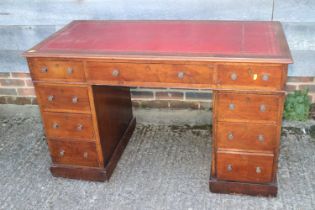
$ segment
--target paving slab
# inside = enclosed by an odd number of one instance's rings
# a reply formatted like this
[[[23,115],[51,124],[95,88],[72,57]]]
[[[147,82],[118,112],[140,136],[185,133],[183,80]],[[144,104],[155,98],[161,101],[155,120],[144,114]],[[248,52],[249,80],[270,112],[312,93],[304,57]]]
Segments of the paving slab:
[[[281,141],[278,181],[279,187],[278,197],[272,198],[218,194],[210,193],[208,187],[211,152],[211,125],[203,120],[185,120],[185,116],[192,118],[202,118],[200,111],[174,110],[134,110],[139,120],[136,129],[109,182],[101,183],[74,180],[52,177],[49,171],[51,162],[48,151],[37,106],[0,105],[0,209],[110,209],[125,210],[134,209],[138,210],[147,209],[187,209],[191,210],[198,209],[298,209],[314,209],[315,203],[315,140],[306,133],[293,129],[295,124],[291,122],[283,130]],[[157,117],[159,112],[165,119],[151,122],[149,112]],[[299,123],[298,128],[305,128],[314,123],[314,121],[309,121],[305,123]],[[172,112],[169,118],[165,117],[167,112]],[[212,115],[205,111],[204,115],[208,117]],[[179,120],[171,120],[177,116]],[[167,124],[167,118],[171,123]]]

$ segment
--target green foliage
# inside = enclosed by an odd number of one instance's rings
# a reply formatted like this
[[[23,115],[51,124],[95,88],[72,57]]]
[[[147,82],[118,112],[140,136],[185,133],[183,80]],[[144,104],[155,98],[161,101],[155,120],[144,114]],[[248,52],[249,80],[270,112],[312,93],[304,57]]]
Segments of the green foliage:
[[[304,90],[296,90],[292,93],[288,94],[286,98],[284,110],[284,118],[288,120],[291,120],[304,121],[308,119],[309,115],[311,104],[310,100],[308,96],[308,89]]]

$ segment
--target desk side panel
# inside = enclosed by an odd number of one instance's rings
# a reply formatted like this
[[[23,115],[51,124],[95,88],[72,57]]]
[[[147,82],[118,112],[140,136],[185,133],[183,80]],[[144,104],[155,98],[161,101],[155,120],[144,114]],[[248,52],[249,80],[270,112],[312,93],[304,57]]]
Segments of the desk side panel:
[[[129,124],[133,117],[132,110],[132,106],[129,88],[125,87],[96,86],[92,86],[93,93],[99,133],[102,150],[103,152],[104,164],[105,168],[112,156],[114,152],[116,147],[127,129]]]

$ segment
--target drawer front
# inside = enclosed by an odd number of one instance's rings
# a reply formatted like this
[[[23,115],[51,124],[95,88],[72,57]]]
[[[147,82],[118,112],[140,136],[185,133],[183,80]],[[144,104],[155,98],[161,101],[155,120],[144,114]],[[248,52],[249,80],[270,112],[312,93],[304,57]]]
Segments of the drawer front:
[[[88,88],[80,86],[65,86],[49,85],[35,84],[35,86],[38,97],[39,102],[44,111],[65,111],[74,112],[87,113],[90,111],[90,107],[88,93]]]
[[[238,123],[222,122],[218,122],[216,130],[216,140],[218,148],[233,149],[254,150],[262,150],[273,151],[278,142],[277,131],[277,127],[273,125],[260,124],[246,123]]]
[[[33,80],[50,80],[63,81],[85,81],[85,76],[83,66],[83,62],[79,61],[71,61],[57,60],[35,59],[30,59],[29,63],[30,65],[31,73]]]
[[[94,142],[87,142],[69,141],[53,140],[49,140],[48,143],[53,163],[58,164],[75,165],[86,166],[97,167],[98,165],[98,161],[96,149],[96,146]]]
[[[93,62],[87,62],[87,80],[94,82],[101,81],[111,81],[118,84],[124,83],[128,84],[132,84],[136,82],[151,83],[159,83],[180,84],[184,83],[191,84],[208,84],[212,83],[213,65],[194,65],[162,64],[145,64],[141,63],[137,64],[123,63],[115,63]]]
[[[221,64],[223,65],[218,65],[218,77],[217,84],[219,87],[228,88],[235,87],[243,89],[272,89],[279,90],[283,89],[284,85],[284,79],[283,81],[284,73],[283,66],[254,65],[234,64],[229,64],[225,65]]]
[[[250,120],[264,121],[277,122],[279,117],[280,107],[280,101],[284,95],[273,95],[251,94],[229,93],[224,93],[222,92],[217,95],[216,105],[217,109],[217,119],[220,121],[252,121]]]
[[[93,124],[91,115],[87,114],[77,114],[61,113],[43,112],[44,123],[46,132],[48,138],[67,138],[87,140],[93,140],[94,138]]]
[[[273,155],[271,154],[262,154],[260,155],[248,153],[226,153],[218,151],[217,154],[217,175],[218,179],[224,180],[235,181],[252,182],[261,183],[267,183],[272,181]]]

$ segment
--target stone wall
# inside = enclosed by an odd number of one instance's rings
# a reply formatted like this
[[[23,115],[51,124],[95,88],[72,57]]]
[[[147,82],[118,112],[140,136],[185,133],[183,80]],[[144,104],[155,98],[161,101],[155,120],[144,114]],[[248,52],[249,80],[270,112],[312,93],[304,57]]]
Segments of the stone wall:
[[[0,103],[36,104],[25,58],[21,57],[21,53],[36,44],[74,19],[126,19],[130,20],[141,19],[177,19],[206,20],[274,20],[281,21],[294,59],[294,64],[289,66],[289,76],[287,87],[288,91],[305,87],[310,88],[310,98],[315,102],[315,21],[315,1],[311,0],[196,0],[131,0],[127,1],[123,0],[27,0],[20,1],[7,0],[0,0]],[[135,106],[148,107],[168,107],[206,109],[210,107],[211,93],[204,91],[181,90],[175,89],[145,89],[137,88],[132,90],[132,94]]]

